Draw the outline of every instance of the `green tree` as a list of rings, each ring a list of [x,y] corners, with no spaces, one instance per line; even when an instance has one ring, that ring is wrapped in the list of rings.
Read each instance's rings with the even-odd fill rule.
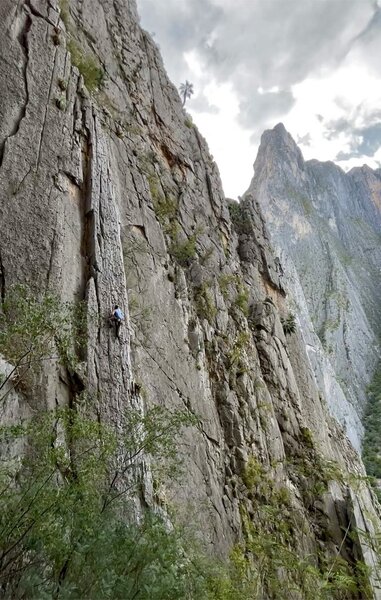
[[[142,454],[161,462],[170,462],[174,455],[175,434],[189,421],[187,415],[156,409],[143,416],[133,411],[126,420],[123,430],[117,432],[95,420],[86,419],[69,409],[59,409],[38,416],[30,422],[1,429],[1,442],[9,444],[18,440],[28,440],[28,447],[22,459],[10,459],[0,465],[0,588],[5,598],[139,598],[185,598],[191,564],[185,556],[177,530],[169,527],[163,519],[148,510],[137,522],[133,498],[138,495]],[[189,586],[197,585],[192,579]]]
[[[258,600],[267,595],[272,598],[292,597],[295,593],[306,600],[344,599],[356,597],[360,583],[362,598],[372,598],[367,582],[369,574],[360,562],[350,567],[338,554],[329,561],[326,556],[303,557],[297,542],[300,525],[287,488],[277,488],[260,462],[252,456],[242,481],[251,495],[255,514],[254,520],[241,506],[244,543],[233,548],[229,560],[221,562],[209,558],[204,550],[170,518],[171,510],[142,508],[146,501],[144,483],[150,475],[146,468],[147,460],[156,477],[170,479],[179,475],[177,437],[184,426],[196,424],[197,419],[184,412],[157,407],[146,411],[130,410],[120,417],[119,428],[114,428],[79,414],[75,407],[45,412],[26,422],[0,427],[0,445],[10,450],[0,463],[0,595],[7,600],[35,599],[74,600],[82,599],[187,600]],[[43,360],[57,360],[69,369],[74,369],[82,350],[72,344],[74,333],[83,330],[86,312],[47,295],[36,300],[24,289],[18,289],[7,300],[0,318],[0,351],[14,367],[14,373],[19,377],[37,368]],[[304,439],[311,451],[314,443],[304,431]],[[22,457],[11,449],[24,448]],[[330,473],[324,473],[324,481],[332,478]],[[141,504],[138,512],[136,502],[140,497]]]
[[[27,288],[23,286],[15,286],[9,290],[0,313],[0,354],[13,366],[6,376],[3,375],[0,381],[0,400],[4,399],[9,390],[27,380],[30,374],[37,371],[45,361],[54,360],[58,361],[70,370],[74,369],[86,344],[86,326],[87,311],[84,303],[63,303],[53,294],[45,294],[38,297]]]
[[[290,312],[289,312],[287,316],[288,317],[283,318],[282,316],[281,321],[283,327],[284,335],[288,335],[292,334],[296,332],[296,318],[294,314]]]
[[[140,495],[144,465],[143,455],[148,460],[157,477],[173,477],[179,474],[179,461],[176,450],[176,437],[182,427],[195,422],[195,418],[182,411],[171,412],[161,407],[155,407],[143,413],[132,409],[120,417],[120,427],[115,429],[80,415],[75,409],[62,408],[39,414],[30,421],[0,428],[0,444],[10,450],[0,464],[0,593],[5,598],[114,598],[159,599],[192,597],[201,594],[201,579],[194,569],[190,551],[182,550],[185,545],[175,526],[148,509],[137,519],[135,501]],[[0,385],[2,390],[18,384],[38,369],[44,360],[55,360],[69,369],[74,369],[80,357],[85,338],[87,313],[85,307],[62,303],[52,295],[46,294],[36,299],[27,288],[17,287],[9,291],[0,316],[0,352],[13,367]],[[12,449],[23,448],[23,455],[18,457]]]
[[[190,96],[192,96],[194,92],[193,88],[193,84],[186,80],[185,83],[182,83],[179,88],[179,91],[182,98],[182,103],[184,107],[185,104],[187,99],[192,97]]]
[[[373,479],[375,491],[381,502],[381,490],[378,483],[381,479],[381,443],[380,439],[381,431],[381,368],[379,367],[374,376],[372,382],[367,389],[368,401],[364,417],[364,426],[365,432],[364,436],[362,456],[367,473]]]

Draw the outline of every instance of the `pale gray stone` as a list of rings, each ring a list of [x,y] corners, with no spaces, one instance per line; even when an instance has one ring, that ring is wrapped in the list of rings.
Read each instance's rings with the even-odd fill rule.
[[[335,555],[336,536],[327,540],[304,501],[302,481],[292,466],[292,457],[309,452],[309,430],[318,455],[363,474],[360,460],[344,433],[326,411],[322,392],[320,396],[300,332],[285,336],[279,318],[287,315],[288,305],[279,262],[275,259],[258,202],[248,198],[242,204],[243,226],[231,220],[218,173],[205,141],[194,126],[190,127],[177,92],[168,79],[156,44],[139,26],[135,2],[124,0],[71,0],[69,13],[55,30],[59,2],[23,1],[4,0],[0,6],[0,295],[5,298],[12,284],[23,282],[37,292],[55,291],[63,301],[86,300],[89,310],[87,352],[79,375],[86,384],[90,409],[102,421],[119,429],[125,410],[158,405],[195,414],[200,425],[184,430],[176,443],[186,474],[181,482],[167,482],[163,499],[153,498],[149,462],[143,468],[142,500],[151,506],[156,502],[163,511],[167,501],[176,507],[180,518],[192,522],[213,554],[227,556],[233,544],[243,539],[242,508],[254,515],[253,492],[245,486],[245,473],[251,459],[259,461],[275,485],[286,486],[301,520],[300,552],[307,555],[320,545]],[[16,399],[13,416],[27,414],[27,404],[33,399],[34,410],[81,401],[72,388],[72,379],[47,363],[44,367],[43,388]],[[86,70],[74,68],[68,46],[68,31],[82,49],[84,60],[95,59],[105,75],[99,88],[86,89]],[[127,317],[118,341],[107,323],[113,304],[119,303]],[[368,490],[354,492],[359,509],[376,518]],[[297,176],[304,163],[299,158],[285,161],[284,169]],[[222,275],[230,275],[228,291],[224,290]],[[323,526],[329,531],[331,513],[327,512]],[[343,499],[348,497],[345,484],[341,485]]]

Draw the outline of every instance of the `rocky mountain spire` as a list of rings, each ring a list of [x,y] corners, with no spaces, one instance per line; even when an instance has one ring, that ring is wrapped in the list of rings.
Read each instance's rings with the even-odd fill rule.
[[[266,168],[266,173],[275,167],[287,172],[288,170],[290,176],[295,175],[304,169],[304,160],[301,152],[291,136],[286,130],[283,124],[281,122],[271,130],[267,130],[262,134],[260,146],[254,165],[255,173],[262,173]]]
[[[264,213],[272,242],[285,269],[285,285],[292,293],[295,310],[303,315],[303,332],[310,359],[315,371],[319,387],[325,394],[333,412],[346,428],[351,439],[359,449],[362,435],[361,421],[366,401],[366,389],[379,359],[379,313],[381,293],[379,273],[381,261],[381,249],[379,239],[381,212],[381,188],[379,174],[368,167],[353,169],[347,174],[332,162],[304,161],[300,151],[283,125],[277,125],[273,130],[264,132],[255,165],[255,173],[248,192],[255,197]]]

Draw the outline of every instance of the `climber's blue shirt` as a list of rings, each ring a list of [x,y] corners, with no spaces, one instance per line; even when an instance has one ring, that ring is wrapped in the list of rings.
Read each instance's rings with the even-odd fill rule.
[[[114,315],[117,319],[122,320],[124,319],[124,315],[121,309],[119,308],[114,311]]]

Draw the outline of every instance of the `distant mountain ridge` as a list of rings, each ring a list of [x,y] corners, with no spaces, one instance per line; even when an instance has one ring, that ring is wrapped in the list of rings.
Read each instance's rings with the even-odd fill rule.
[[[314,370],[319,387],[327,399],[331,411],[345,428],[353,444],[359,449],[362,435],[361,419],[366,401],[365,390],[372,376],[379,358],[381,279],[381,169],[373,170],[369,166],[357,167],[346,173],[332,162],[304,161],[301,151],[283,125],[279,123],[275,128],[264,133],[254,166],[254,176],[246,195],[255,197],[262,209],[273,245],[282,265],[286,286],[293,298],[292,306],[298,314],[309,358]]]

